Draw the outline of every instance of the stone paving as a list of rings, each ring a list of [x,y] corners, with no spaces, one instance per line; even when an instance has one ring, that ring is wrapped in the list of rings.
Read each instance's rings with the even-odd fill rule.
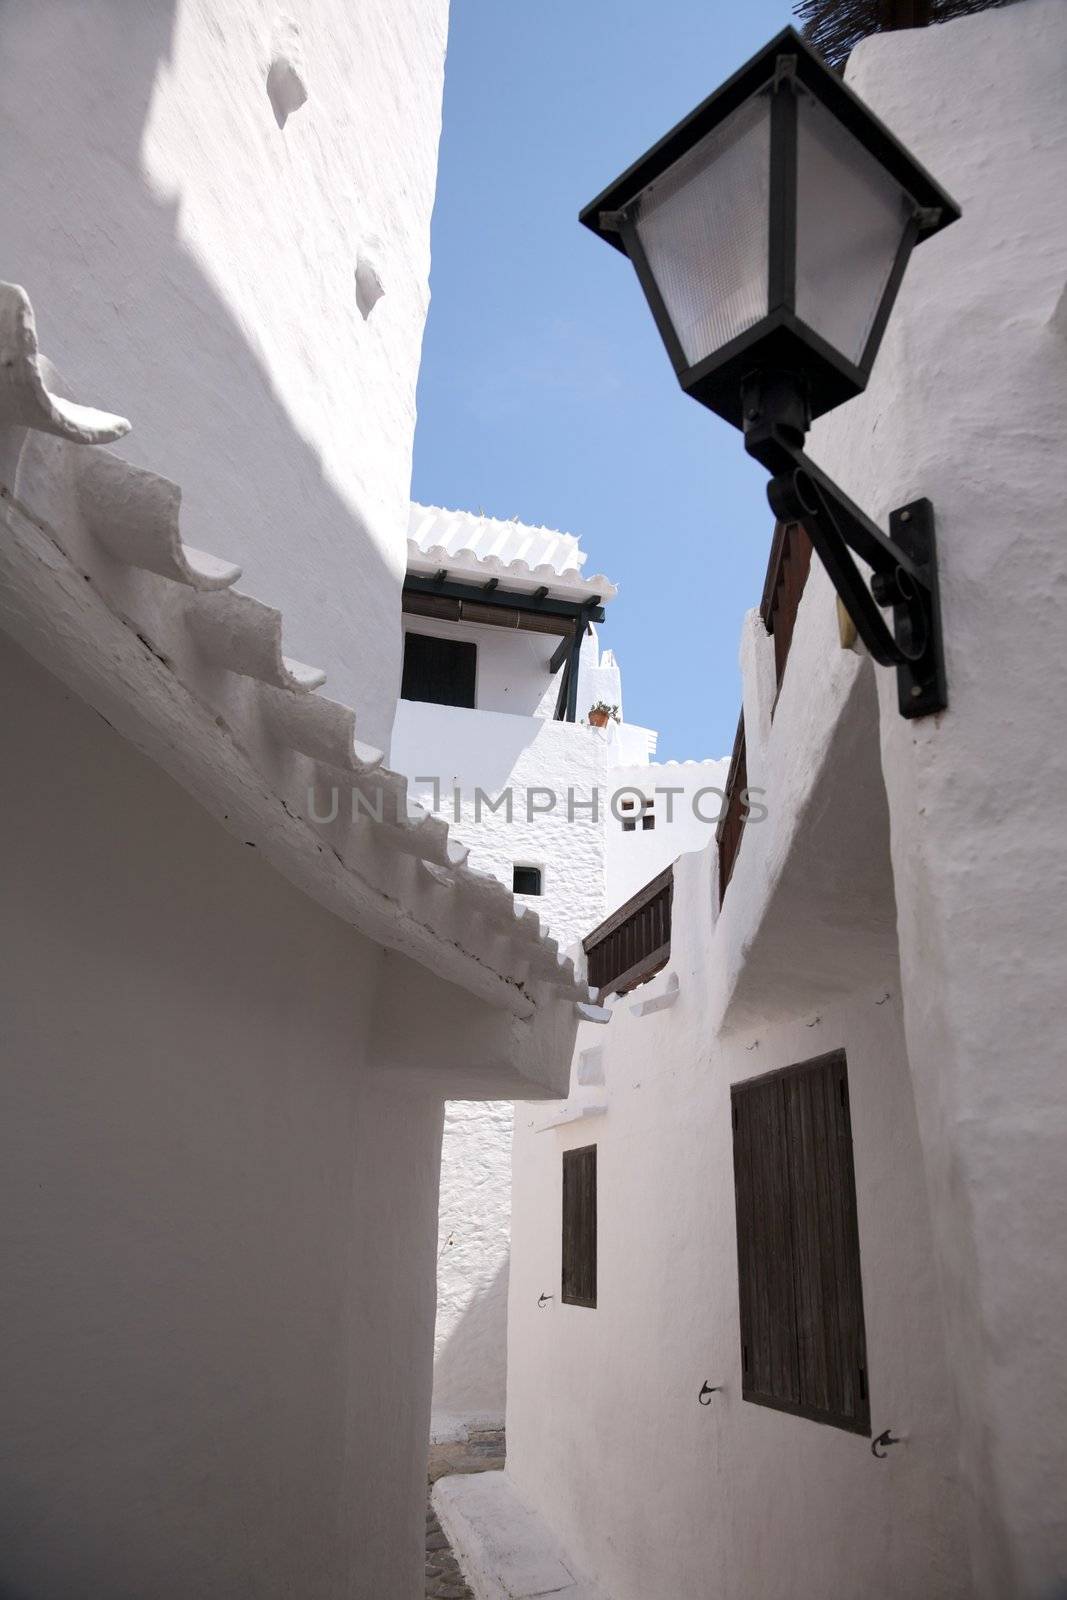
[[[429,1483],[431,1488],[439,1478],[450,1474],[503,1470],[505,1456],[505,1439],[503,1430],[472,1430],[467,1440],[460,1443],[431,1446],[429,1465]],[[428,1504],[426,1522],[426,1600],[474,1600],[432,1506]]]

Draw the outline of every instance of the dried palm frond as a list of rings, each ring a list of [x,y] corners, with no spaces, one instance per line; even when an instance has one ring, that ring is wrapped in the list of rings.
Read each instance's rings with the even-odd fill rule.
[[[842,70],[852,49],[863,38],[875,32],[917,27],[938,23],[1007,3],[1011,0],[801,0],[793,8],[806,39],[832,67]]]

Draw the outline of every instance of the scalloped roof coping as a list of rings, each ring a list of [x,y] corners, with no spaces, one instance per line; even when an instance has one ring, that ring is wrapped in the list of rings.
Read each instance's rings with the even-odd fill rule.
[[[454,576],[470,575],[483,582],[495,577],[504,587],[527,593],[544,586],[553,597],[586,599],[596,595],[605,603],[615,597],[618,588],[604,574],[585,575],[582,570],[587,558],[573,534],[446,508],[424,506],[413,502],[409,511],[408,570],[427,576],[444,569]]]
[[[0,485],[5,534],[0,551],[6,582],[0,590],[0,614],[13,637],[75,690],[212,811],[231,832],[252,842],[301,890],[387,948],[394,949],[519,1021],[532,1023],[550,1004],[570,1006],[590,993],[579,970],[500,882],[467,866],[467,847],[451,837],[448,824],[412,800],[405,777],[386,768],[382,752],[357,740],[355,710],[315,693],[326,675],[283,655],[283,620],[277,609],[231,589],[239,568],[183,544],[178,524],[181,496],[176,485],[104,451],[69,450],[126,432],[126,420],[66,402],[60,409],[42,379],[31,308],[22,290],[0,284],[0,427],[13,428],[19,494],[28,475],[36,500],[32,508],[9,485]],[[310,804],[309,777],[328,784],[340,770],[352,791],[352,813],[321,817]],[[546,1058],[534,1037],[516,1050],[520,1073],[543,1086],[567,1063]],[[61,447],[33,444],[37,433],[58,435]]]

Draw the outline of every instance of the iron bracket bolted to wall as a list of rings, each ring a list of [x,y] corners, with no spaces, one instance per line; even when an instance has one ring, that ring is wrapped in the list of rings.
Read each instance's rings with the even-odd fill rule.
[[[722,1386],[709,1386],[706,1379],[698,1396],[698,1401],[701,1405],[706,1406],[710,1405],[711,1397],[714,1393],[722,1392]]]
[[[802,446],[811,419],[802,384],[791,374],[755,373],[741,385],[745,450],[772,474],[767,493],[771,507],[779,521],[803,526],[868,651],[878,664],[896,667],[900,715],[913,720],[946,709],[947,703],[933,509],[929,500],[919,499],[892,512],[888,537],[805,455]],[[853,559],[856,554],[873,569],[869,583]],[[892,607],[892,629],[880,609]]]
[[[885,1459],[887,1454],[886,1447],[903,1441],[892,1435],[891,1430],[887,1429],[871,1441],[871,1453],[878,1459]]]
[[[554,1299],[554,1296],[542,1293],[537,1303],[540,1309],[544,1309],[548,1302]]]

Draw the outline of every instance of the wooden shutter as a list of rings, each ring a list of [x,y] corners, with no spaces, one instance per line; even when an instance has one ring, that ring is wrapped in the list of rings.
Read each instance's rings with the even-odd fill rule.
[[[845,1057],[838,1053],[783,1076],[793,1213],[798,1355],[801,1401],[807,1407],[868,1431],[869,1415],[857,1221]]]
[[[865,1434],[870,1430],[859,1250],[845,1056],[837,1052],[734,1088],[732,1095],[742,1357],[742,1397]]]
[[[474,708],[475,704],[477,648],[474,642],[429,636],[408,631],[404,637],[404,657],[401,697],[409,700]]]
[[[788,1173],[781,1156],[786,1132],[780,1086],[775,1080],[762,1080],[733,1092],[734,1158],[739,1268],[743,1397],[773,1403],[778,1400],[800,1404],[800,1393],[796,1338],[796,1311],[792,1268],[791,1215]]]
[[[566,1303],[595,1309],[597,1302],[597,1149],[594,1145],[563,1152],[562,1267],[562,1300]]]

